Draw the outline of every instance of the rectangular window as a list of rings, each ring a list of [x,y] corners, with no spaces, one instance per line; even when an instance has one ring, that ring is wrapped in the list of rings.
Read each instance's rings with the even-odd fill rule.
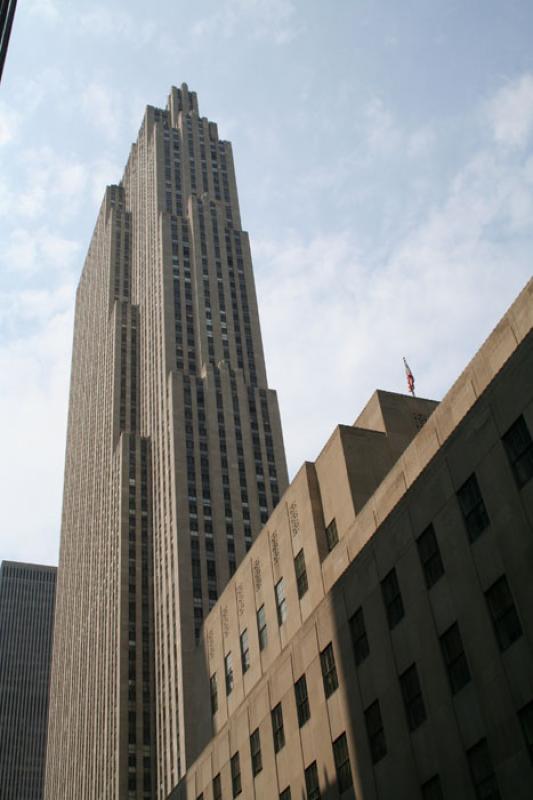
[[[339,541],[338,532],[335,519],[333,519],[328,526],[326,526],[326,538],[328,550],[330,553]]]
[[[489,524],[489,519],[475,473],[473,473],[457,492],[457,496],[464,520],[470,543],[474,542]]]
[[[232,662],[232,655],[230,651],[225,657],[224,664],[225,662],[225,673],[226,693],[228,697],[231,693],[234,685],[234,680]]]
[[[279,627],[286,622],[287,616],[287,602],[285,596],[284,582],[282,577],[275,586],[275,591],[277,615]]]
[[[419,727],[426,719],[426,712],[419,680],[416,665],[414,664],[400,676],[400,684],[409,728],[412,732]]]
[[[357,667],[366,659],[369,654],[369,644],[364,620],[362,607],[360,607],[350,619],[349,624],[355,662]]]
[[[444,800],[444,796],[439,775],[435,775],[421,786],[422,800]]]
[[[295,684],[295,694],[297,711],[299,727],[302,727],[310,718],[310,710],[305,673]]]
[[[262,759],[261,750],[259,729],[257,729],[250,735],[250,745],[251,757],[252,773],[255,777],[262,769]]]
[[[304,553],[302,548],[294,559],[295,570],[297,583],[298,597],[302,598],[308,590],[308,581],[305,562]]]
[[[211,708],[211,712],[213,716],[218,710],[218,692],[216,674],[215,672],[210,678],[210,690]]]
[[[499,647],[502,652],[506,650],[512,643],[522,636],[522,629],[506,577],[502,575],[485,593],[486,598]]]
[[[290,787],[288,787],[282,791],[279,796],[279,800],[291,800],[291,792]]]
[[[523,486],[530,480],[533,475],[533,441],[523,415],[521,415],[503,437],[503,442],[515,479],[519,489]]]
[[[244,629],[240,636],[241,662],[243,675],[247,672],[250,667],[250,660],[249,643],[247,629]]]
[[[372,761],[375,764],[381,760],[387,753],[387,749],[384,728],[380,711],[379,701],[375,700],[364,712],[367,732]]]
[[[271,712],[271,714],[273,733],[274,750],[276,754],[284,747],[285,741],[282,706],[279,702]]]
[[[212,787],[213,789],[213,800],[222,800],[222,794],[221,777],[219,772],[213,779]]]
[[[533,701],[529,703],[518,712],[519,719],[521,724],[528,752],[532,762],[533,762]]]
[[[444,568],[440,552],[433,525],[429,525],[422,533],[417,540],[417,547],[425,578],[426,586],[429,590],[435,584],[444,573]]]
[[[456,694],[459,690],[469,682],[471,678],[463,646],[458,624],[454,623],[440,638],[440,644],[451,688],[452,694]]]
[[[262,605],[257,612],[257,622],[259,642],[259,647],[261,651],[265,649],[268,641],[267,628],[266,615],[264,605]]]
[[[478,800],[500,800],[500,795],[489,750],[486,740],[484,739],[479,741],[476,745],[468,750],[467,756],[473,784]]]
[[[404,616],[404,609],[398,581],[394,567],[381,582],[381,588],[387,616],[389,627],[392,630]]]
[[[305,770],[305,779],[307,800],[321,800],[321,796],[319,786],[318,773],[316,761],[310,764]]]
[[[323,680],[325,695],[327,699],[338,687],[338,680],[332,643],[331,643],[321,652],[320,656]]]
[[[231,768],[232,788],[232,792],[233,798],[237,797],[241,793],[242,789],[241,779],[240,764],[240,758],[238,750],[231,758]]]
[[[346,735],[345,732],[333,742],[333,751],[336,770],[338,791],[341,794],[353,785]]]

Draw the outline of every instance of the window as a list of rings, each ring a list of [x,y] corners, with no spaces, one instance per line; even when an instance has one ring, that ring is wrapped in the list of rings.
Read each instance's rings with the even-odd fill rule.
[[[533,475],[533,442],[527,425],[523,416],[521,415],[503,437],[503,442],[515,479],[519,489],[523,486],[530,480]]]
[[[211,708],[211,712],[213,716],[218,710],[218,692],[216,674],[215,672],[210,678],[210,690]]]
[[[326,526],[326,538],[328,550],[330,553],[339,541],[338,532],[335,519],[333,519],[328,526]]]
[[[417,540],[418,551],[424,574],[427,589],[430,589],[439,579],[444,573],[444,568],[440,552],[433,525],[429,525],[422,533]]]
[[[364,620],[362,608],[361,606],[350,619],[349,624],[355,662],[357,667],[366,659],[369,654],[369,645]]]
[[[290,787],[288,787],[282,791],[279,796],[279,800],[291,800],[291,792]]]
[[[262,605],[257,612],[257,622],[259,641],[259,646],[260,650],[264,650],[266,648],[268,640],[267,629],[266,616],[265,612],[264,605]]]
[[[255,777],[262,769],[262,759],[261,750],[259,729],[257,729],[250,735],[250,745],[251,757],[252,773]]]
[[[200,793],[196,799],[197,800],[204,800],[204,797],[203,793]]]
[[[303,549],[301,549],[294,560],[297,584],[298,596],[300,599],[304,596],[308,589],[308,581],[305,562],[304,553]]]
[[[302,727],[310,718],[310,711],[307,687],[305,673],[295,684],[295,694],[297,711],[299,727]]]
[[[276,604],[278,623],[280,627],[286,621],[287,617],[287,604],[285,596],[284,583],[283,578],[278,581],[275,587]]]
[[[489,524],[489,519],[475,474],[472,474],[457,492],[457,495],[461,509],[470,542],[474,542]]]
[[[238,750],[231,758],[231,767],[232,789],[232,794],[233,798],[237,797],[241,793],[242,789],[240,766],[240,758]]]
[[[456,694],[459,690],[469,682],[471,678],[468,665],[464,651],[459,629],[458,624],[454,623],[440,638],[441,649],[448,675],[452,694]]]
[[[467,756],[473,784],[478,800],[499,800],[500,795],[487,743],[485,739],[478,742],[475,746],[468,750]]]
[[[378,700],[376,700],[364,711],[367,733],[372,761],[375,765],[386,755],[387,751],[384,729]]]
[[[271,713],[273,733],[274,749],[275,753],[277,753],[285,746],[285,738],[284,731],[282,707],[281,703],[278,703]]]
[[[345,732],[333,742],[333,751],[336,770],[338,790],[341,794],[353,785],[346,735]]]
[[[437,774],[432,777],[421,786],[422,800],[444,800],[440,778]]]
[[[530,757],[533,763],[533,701],[532,701],[519,711],[518,714],[524,735],[524,736]]]
[[[331,643],[321,652],[320,656],[323,680],[325,694],[327,699],[338,687],[338,680],[332,643]]]
[[[317,765],[315,760],[305,770],[305,777],[307,800],[321,800],[319,785]]]
[[[213,800],[222,800],[222,794],[221,777],[219,772],[213,779],[212,787],[213,789]]]
[[[506,650],[514,641],[521,637],[522,633],[522,629],[509,587],[506,577],[502,575],[485,593],[486,598],[499,647],[502,652]]]
[[[232,662],[232,655],[230,651],[225,657],[225,673],[226,693],[228,697],[231,693],[234,685],[234,680]]]
[[[240,636],[241,661],[243,674],[247,672],[250,667],[250,660],[249,643],[247,629],[244,629]]]
[[[402,599],[395,569],[393,568],[383,580],[381,584],[382,591],[389,627],[392,630],[404,616],[404,609]]]
[[[413,731],[419,727],[426,719],[426,713],[419,680],[416,665],[414,664],[400,676],[400,682],[409,729]]]

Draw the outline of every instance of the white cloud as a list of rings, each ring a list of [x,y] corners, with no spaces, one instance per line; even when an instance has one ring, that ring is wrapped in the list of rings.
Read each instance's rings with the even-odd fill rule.
[[[230,38],[236,35],[242,30],[246,31],[246,35],[254,39],[267,39],[278,45],[283,45],[295,40],[299,30],[295,21],[295,6],[293,0],[228,0],[218,11],[211,16],[199,19],[192,27],[191,32],[194,38],[201,40],[207,36],[215,34]]]
[[[144,46],[154,39],[157,31],[157,27],[153,19],[141,19],[133,16],[125,10],[118,11],[102,5],[92,5],[91,9],[82,13],[79,18],[80,31],[99,37],[114,38],[121,37],[139,47]]]
[[[102,133],[111,141],[118,140],[123,120],[123,104],[120,95],[110,85],[97,81],[93,81],[87,85],[81,95],[81,108],[88,122]]]
[[[360,252],[358,239],[349,232],[253,243],[269,379],[279,393],[291,472],[298,468],[303,460],[314,458],[337,422],[351,423],[376,388],[405,392],[402,356],[406,355],[415,374],[420,395],[440,398],[472,356],[530,276],[533,236],[530,231],[533,188],[527,166],[498,159],[494,153],[484,152],[469,161],[451,182],[445,202],[427,211],[405,235],[394,243],[387,255]]]
[[[0,262],[5,270],[28,275],[32,275],[38,272],[45,276],[50,269],[65,273],[71,269],[80,250],[79,242],[61,236],[43,227],[38,229],[16,228],[11,231],[6,242],[0,250]]]
[[[27,2],[29,13],[36,16],[49,21],[55,21],[60,19],[61,15],[58,3],[54,0],[31,0],[28,4]]]
[[[488,116],[494,138],[497,142],[509,147],[523,147],[528,141],[533,130],[533,76],[530,72],[516,79],[500,89],[487,105]]]
[[[18,130],[20,119],[19,113],[12,108],[8,106],[3,102],[0,102],[0,146],[7,144],[15,138]]]

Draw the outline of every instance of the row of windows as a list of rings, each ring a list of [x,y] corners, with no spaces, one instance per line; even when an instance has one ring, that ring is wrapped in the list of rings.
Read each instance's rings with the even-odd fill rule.
[[[340,794],[350,788],[353,784],[346,734],[342,733],[332,744],[337,781],[337,787]],[[305,768],[304,774],[307,800],[320,800],[321,796],[319,785],[317,762],[314,761]],[[262,771],[263,767],[260,736],[259,729],[255,729],[250,737],[250,753],[252,773],[254,778]],[[240,752],[236,751],[232,756],[230,762],[232,797],[236,799],[242,792],[242,785]],[[276,753],[285,745],[282,715],[277,711],[282,707],[278,706],[272,712],[272,720],[274,740],[274,748]],[[220,772],[213,779],[212,783],[213,795],[213,800],[222,800],[222,786]],[[291,790],[289,785],[279,794],[280,800],[291,800]],[[198,796],[197,800],[203,800],[203,793]]]

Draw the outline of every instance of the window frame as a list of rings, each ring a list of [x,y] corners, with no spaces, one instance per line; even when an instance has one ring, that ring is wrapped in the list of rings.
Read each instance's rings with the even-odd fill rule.
[[[271,711],[271,717],[273,737],[274,749],[275,754],[281,751],[285,745],[285,740],[284,725],[282,704],[280,701]]]
[[[307,800],[321,800],[317,762],[315,760],[305,768],[305,773],[306,795]]]
[[[277,582],[274,587],[275,593],[276,606],[278,625],[280,627],[287,621],[288,615],[288,611],[284,580],[282,576]]]
[[[416,663],[412,663],[399,677],[400,684],[408,726],[411,732],[416,730],[427,720],[427,714],[417,668]]]
[[[471,675],[458,623],[456,621],[445,631],[439,636],[439,641],[452,695],[456,694],[471,681]]]
[[[234,674],[232,660],[232,653],[230,650],[224,657],[224,666],[225,680],[226,696],[229,697],[233,691],[234,685]]]
[[[369,643],[362,606],[360,606],[349,619],[350,634],[355,664],[358,668],[366,659],[370,653]]]
[[[332,744],[337,781],[338,792],[341,794],[353,786],[353,780],[346,733],[344,731],[340,736],[335,739]]]
[[[259,728],[256,728],[250,736],[250,743],[251,765],[253,778],[263,770],[261,747]]]
[[[266,614],[265,608],[264,604],[259,607],[256,613],[257,624],[259,643],[259,648],[262,652],[267,647],[268,643],[268,634]],[[264,625],[261,625],[261,621],[263,621]]]
[[[339,685],[338,677],[333,646],[333,642],[330,642],[320,653],[320,658],[324,690],[326,699],[328,699],[337,689]]]
[[[533,439],[525,418],[522,413],[509,428],[502,437],[502,441],[516,484],[519,489],[526,485],[533,476]],[[523,444],[517,453],[516,440],[522,435]],[[520,473],[525,465],[525,475]],[[512,437],[516,437],[514,443]]]
[[[389,630],[393,630],[405,616],[405,609],[395,566],[394,566],[380,582],[383,600],[385,607]]]
[[[523,630],[511,590],[506,575],[503,574],[486,590],[484,594],[498,645],[500,652],[505,652],[516,641],[521,638],[523,634]],[[496,605],[496,595],[499,591],[500,596],[505,595],[505,599],[508,604],[504,607],[500,604]]]
[[[299,599],[302,599],[308,590],[308,579],[304,551],[302,547],[294,559],[294,565],[296,577],[297,589]]]
[[[250,655],[249,638],[247,628],[245,628],[241,633],[239,638],[240,642],[241,666],[243,676],[250,669],[251,663]]]
[[[294,685],[298,722],[299,728],[302,728],[311,717],[306,677],[305,673],[303,673]]]
[[[327,544],[328,553],[332,551],[338,543],[339,539],[338,530],[335,516],[326,527],[325,525],[326,544]]]
[[[425,583],[428,590],[432,588],[444,574],[444,566],[438,542],[433,524],[429,524],[418,537],[416,541],[418,553],[424,575]]]
[[[371,756],[372,763],[375,765],[387,755],[387,747],[384,726],[379,701],[377,698],[364,710],[366,732]]]
[[[490,525],[490,520],[476,474],[474,471],[463,483],[456,493],[469,541],[472,545]]]

